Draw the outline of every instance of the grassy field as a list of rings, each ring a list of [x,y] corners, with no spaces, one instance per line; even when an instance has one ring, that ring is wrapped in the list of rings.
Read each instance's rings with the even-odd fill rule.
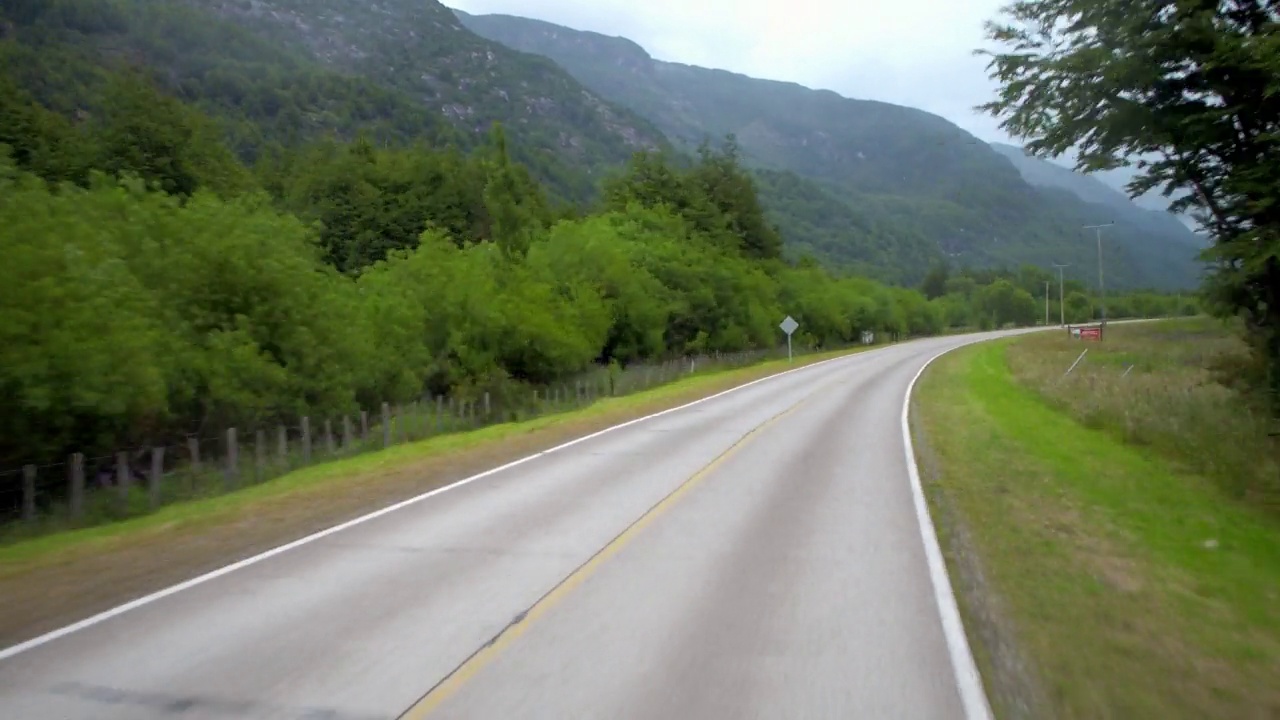
[[[1278,452],[1263,413],[1241,394],[1215,381],[1215,368],[1240,366],[1243,348],[1220,328],[1204,320],[1113,327],[1106,342],[1085,344],[1051,333],[968,348],[941,359],[926,375],[917,394],[914,418],[926,483],[969,632],[995,709],[1000,717],[1069,718],[1275,718],[1280,716],[1280,524],[1277,511]],[[1069,377],[1063,374],[1086,346],[1091,351]]]
[[[421,441],[311,467],[228,494],[167,506],[152,514],[115,523],[45,535],[0,545],[0,597],[5,598],[5,612],[0,614],[0,647],[22,640],[214,568],[577,437],[790,369],[837,357],[857,350],[805,356],[792,363],[782,359],[729,371],[702,373],[644,392],[597,401],[583,409]]]

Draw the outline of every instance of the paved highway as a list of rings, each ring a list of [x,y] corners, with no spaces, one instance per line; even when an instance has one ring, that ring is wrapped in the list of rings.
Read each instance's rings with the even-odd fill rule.
[[[987,714],[926,521],[924,533],[903,437],[903,404],[911,382],[930,357],[966,339],[942,338],[907,343],[798,370],[582,440],[147,600],[0,654],[0,717],[10,720],[286,718],[320,720],[415,718],[982,718]]]

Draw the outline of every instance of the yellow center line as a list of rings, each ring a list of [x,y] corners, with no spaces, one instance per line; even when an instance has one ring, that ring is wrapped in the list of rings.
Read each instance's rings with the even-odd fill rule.
[[[647,526],[674,505],[701,481],[710,475],[756,436],[800,407],[809,395],[795,404],[751,430],[718,456],[668,494],[522,613],[433,687],[426,694],[399,716],[398,720],[422,720],[465,685],[469,680],[495,659],[508,646],[524,634],[533,622],[585,581],[601,565],[626,545]]]

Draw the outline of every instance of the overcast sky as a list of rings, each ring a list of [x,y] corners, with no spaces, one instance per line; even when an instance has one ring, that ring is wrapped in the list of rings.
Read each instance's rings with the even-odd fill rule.
[[[973,113],[972,106],[991,99],[995,86],[986,78],[984,58],[972,56],[971,50],[984,45],[982,21],[995,17],[1004,0],[535,0],[445,0],[446,4],[473,14],[501,13],[541,19],[577,29],[626,37],[642,45],[654,58],[740,72],[754,77],[790,81],[860,99],[873,99],[920,108],[943,116],[985,140],[1008,141],[993,119]]]

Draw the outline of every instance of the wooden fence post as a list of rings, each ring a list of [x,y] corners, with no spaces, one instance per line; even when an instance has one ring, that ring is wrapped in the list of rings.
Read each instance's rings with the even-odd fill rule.
[[[237,432],[236,428],[229,428],[226,432],[227,451],[225,480],[229,488],[235,485],[239,475],[239,465],[238,442]]]
[[[187,438],[187,444],[190,464],[193,472],[199,473],[201,466],[200,461],[199,442],[198,438],[192,437]]]
[[[311,439],[309,417],[305,416],[301,420],[302,448],[304,465],[309,465],[311,460]]]
[[[127,509],[127,502],[131,484],[132,476],[131,469],[129,465],[127,452],[117,452],[116,457],[117,480],[119,487],[119,494],[122,507]]]
[[[36,518],[36,485],[37,469],[35,465],[27,464],[22,469],[23,482],[22,495],[22,517],[25,522],[34,522]]]
[[[69,509],[72,520],[78,520],[83,516],[85,487],[84,466],[84,457],[82,453],[73,453],[70,459],[70,468]]]
[[[351,450],[353,443],[353,431],[351,421],[349,416],[344,414],[342,419],[343,425],[343,448],[348,451]]]
[[[383,444],[384,448],[391,446],[391,418],[390,405],[384,401],[381,406],[383,437]]]
[[[332,430],[332,425],[331,420],[327,419],[324,422],[324,436],[326,451],[327,455],[332,456],[335,452],[334,438]]]
[[[266,432],[260,429],[255,431],[254,448],[255,461],[254,464],[254,482],[259,483],[264,480],[266,472]]]
[[[148,478],[148,489],[149,505],[153,510],[159,506],[161,498],[160,492],[163,473],[163,461],[165,449],[162,445],[158,447],[153,447],[151,451],[151,465],[150,474]]]
[[[288,431],[286,425],[279,425],[277,435],[277,449],[278,461],[282,467],[287,467],[288,463]]]

